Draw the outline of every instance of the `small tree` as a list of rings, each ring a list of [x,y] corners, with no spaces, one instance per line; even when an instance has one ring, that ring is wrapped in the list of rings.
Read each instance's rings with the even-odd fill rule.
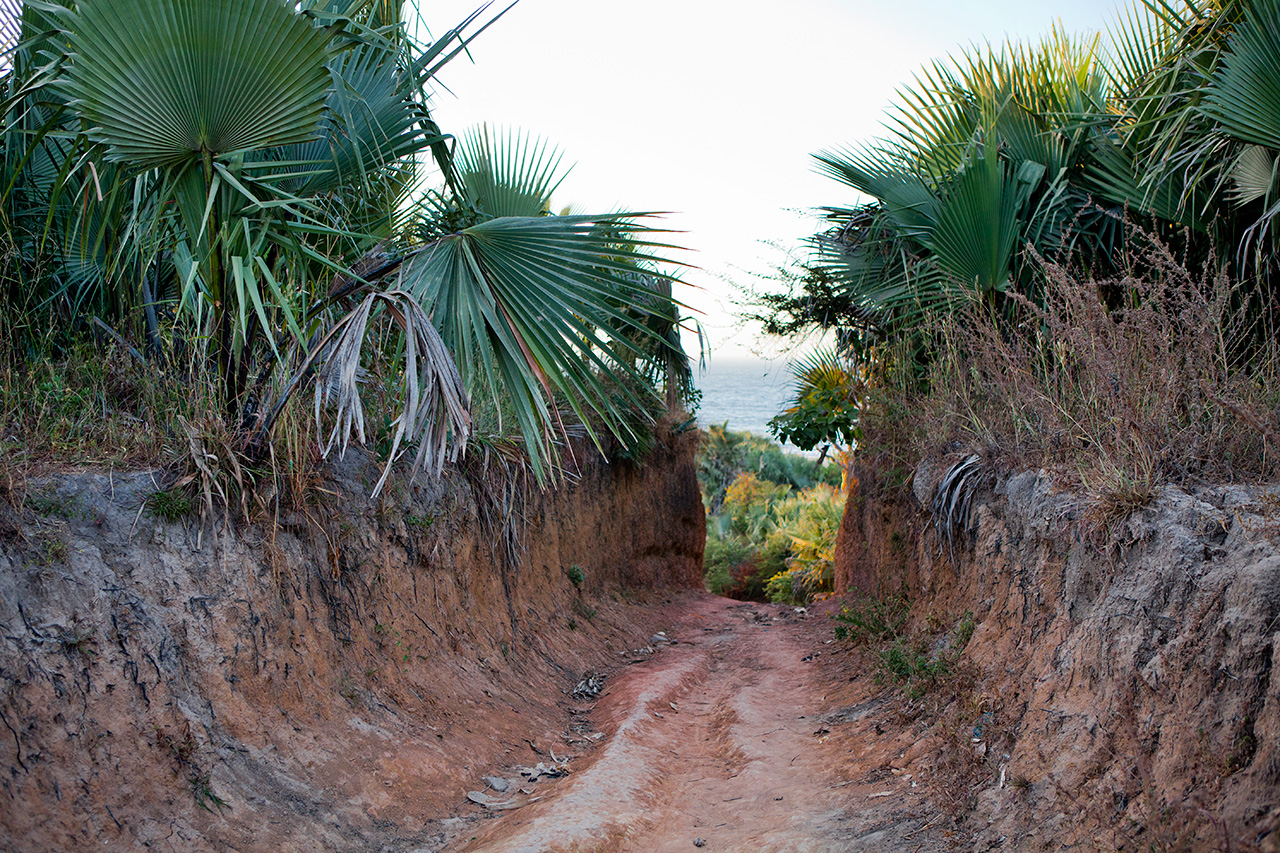
[[[853,450],[859,437],[858,414],[865,383],[860,371],[836,354],[834,350],[817,350],[791,367],[796,382],[794,398],[785,410],[768,423],[770,433],[780,441],[788,442],[803,450],[812,450],[825,443],[833,449],[843,471],[842,490],[848,489]]]

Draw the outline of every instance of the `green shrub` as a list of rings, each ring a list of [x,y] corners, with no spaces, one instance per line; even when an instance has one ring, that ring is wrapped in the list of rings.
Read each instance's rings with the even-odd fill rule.
[[[697,456],[698,474],[704,503],[711,512],[718,512],[729,487],[741,473],[751,472],[760,480],[794,489],[805,489],[819,482],[837,486],[841,481],[841,473],[838,465],[828,461],[819,468],[817,461],[796,453],[788,452],[772,441],[744,432],[729,431],[725,426],[712,425],[703,432]]]
[[[976,624],[973,614],[967,610],[941,642],[933,644],[927,634],[910,639],[898,635],[879,652],[879,678],[901,685],[911,698],[918,698],[952,674],[960,658],[960,653],[972,637]],[[905,621],[905,601],[903,603],[903,621]]]
[[[844,502],[843,493],[832,484],[839,484],[842,472],[834,463],[817,466],[816,461],[786,451],[765,439],[712,426],[704,434],[698,457],[700,484],[708,514],[704,577],[707,588],[718,595],[755,600],[805,601],[817,593],[830,590],[832,558]],[[787,579],[768,583],[781,574]]]
[[[957,652],[965,648],[971,639],[976,629],[975,617],[971,611],[966,611],[952,630],[950,641],[951,648]]]
[[[763,539],[776,527],[774,506],[788,495],[790,487],[763,480],[749,472],[738,475],[726,490],[720,514],[727,518],[732,531],[756,541]]]
[[[730,535],[725,537],[709,535],[704,554],[704,583],[709,591],[717,595],[729,595],[737,581],[734,576],[734,571],[751,558],[753,551],[749,542],[744,537]]]
[[[919,638],[913,641],[899,638],[880,651],[881,672],[896,683],[902,685],[913,698],[917,698],[950,672],[954,663],[954,655],[948,654],[949,650],[932,653],[926,640]]]
[[[843,516],[845,497],[843,493],[829,486],[817,485],[782,502],[776,509],[777,530],[789,540],[790,553],[784,570],[771,577],[768,586],[770,600],[774,601],[799,602],[808,601],[818,594],[832,591],[835,543]]]
[[[847,639],[856,644],[886,641],[899,637],[908,617],[909,603],[902,596],[894,596],[881,600],[863,598],[842,607],[840,612],[832,616],[838,623],[835,629],[835,639]]]

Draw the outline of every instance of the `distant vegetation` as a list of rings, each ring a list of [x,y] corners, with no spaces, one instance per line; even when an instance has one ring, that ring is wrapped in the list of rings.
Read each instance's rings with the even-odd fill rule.
[[[803,602],[818,594],[831,592],[834,545],[844,507],[844,492],[836,488],[841,479],[841,467],[833,462],[824,463],[785,451],[766,439],[712,425],[704,434],[698,455],[699,478],[708,515],[704,577],[708,589],[716,594],[745,599]]]
[[[1280,6],[1270,1],[1146,0],[1124,12],[1107,41],[1055,32],[1039,44],[976,48],[925,68],[900,94],[887,139],[816,154],[817,167],[849,191],[849,203],[826,209],[829,227],[813,237],[811,261],[779,277],[786,288],[756,295],[756,316],[772,332],[793,337],[817,330],[833,335],[852,381],[859,455],[902,484],[922,454],[979,453],[989,464],[1049,467],[1094,495],[1094,518],[1101,526],[1145,503],[1166,482],[1229,478],[1275,478],[1280,434],[1280,344],[1277,340],[1280,218]]]

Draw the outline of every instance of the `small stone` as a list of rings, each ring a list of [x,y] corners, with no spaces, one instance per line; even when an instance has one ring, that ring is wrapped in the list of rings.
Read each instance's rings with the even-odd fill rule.
[[[487,776],[483,778],[487,785],[496,792],[503,793],[507,792],[510,787],[510,783],[506,780],[502,778],[493,776]]]
[[[696,837],[694,841],[694,846],[700,848],[706,846],[706,841],[700,837]]]

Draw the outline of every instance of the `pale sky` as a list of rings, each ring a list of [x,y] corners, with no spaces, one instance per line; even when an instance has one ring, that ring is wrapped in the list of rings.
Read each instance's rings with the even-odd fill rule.
[[[735,285],[786,261],[782,251],[765,245],[765,240],[796,248],[816,228],[811,209],[853,200],[842,186],[813,172],[809,154],[824,148],[867,142],[880,136],[892,95],[924,64],[970,45],[1040,38],[1058,21],[1071,34],[1105,30],[1115,19],[1116,0],[990,0],[983,2],[936,0],[645,0],[522,0],[472,45],[473,64],[459,56],[444,70],[432,113],[444,132],[456,134],[479,122],[527,130],[557,144],[575,167],[552,201],[583,212],[670,211],[665,223],[681,232],[671,240],[689,249],[677,257],[700,268],[686,271],[684,301],[700,310],[716,357],[780,352],[732,318]],[[421,15],[434,34],[442,34],[476,8],[478,0],[420,1]]]

